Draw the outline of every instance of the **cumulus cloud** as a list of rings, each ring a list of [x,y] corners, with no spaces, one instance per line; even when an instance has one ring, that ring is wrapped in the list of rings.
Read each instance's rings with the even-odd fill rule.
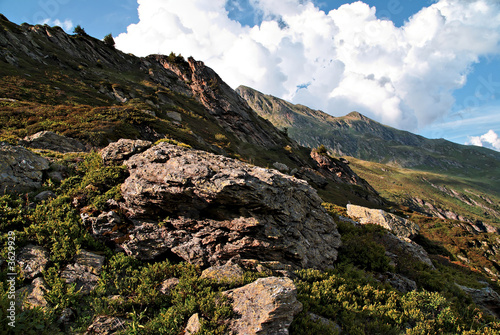
[[[493,130],[489,130],[486,134],[479,136],[473,136],[469,137],[468,145],[473,145],[478,146],[485,147],[499,151],[500,151],[500,138],[497,133],[496,134]]]
[[[500,53],[500,4],[495,0],[441,0],[423,9],[412,17],[401,27],[397,27],[390,21],[377,18],[377,10],[360,1],[345,5],[326,13],[309,1],[299,0],[248,0],[257,16],[261,17],[260,23],[250,27],[231,19],[228,10],[228,0],[214,0],[209,2],[202,0],[138,0],[139,23],[128,26],[127,32],[119,35],[115,40],[119,49],[142,56],[154,53],[168,54],[172,51],[201,60],[214,69],[232,88],[242,84],[273,95],[336,115],[341,115],[356,110],[389,125],[410,130],[425,126],[445,116],[454,103],[453,91],[463,86],[471,67],[481,56]]]
[[[49,19],[45,19],[41,24],[47,24],[51,26],[57,26],[62,27],[65,31],[69,32],[74,26],[72,21],[69,19],[67,19],[63,21],[61,21],[58,19],[53,20]]]

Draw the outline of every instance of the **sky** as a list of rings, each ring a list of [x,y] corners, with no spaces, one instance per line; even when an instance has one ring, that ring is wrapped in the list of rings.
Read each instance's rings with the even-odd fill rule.
[[[140,56],[156,53],[168,54],[172,52],[204,61],[207,66],[211,67],[232,87],[246,85],[263,92],[337,116],[356,111],[384,124],[432,138],[443,138],[461,144],[479,145],[500,151],[500,0],[372,0],[357,1],[325,0],[100,0],[0,0],[0,12],[15,23],[59,25],[70,34],[76,25],[81,25],[92,37],[101,38],[110,33],[114,36],[117,49]]]

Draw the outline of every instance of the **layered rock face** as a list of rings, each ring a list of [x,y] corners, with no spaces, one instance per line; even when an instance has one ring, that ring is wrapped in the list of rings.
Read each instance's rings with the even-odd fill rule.
[[[352,217],[358,218],[361,224],[374,224],[379,225],[394,233],[397,236],[401,238],[411,238],[417,235],[420,229],[418,225],[406,219],[390,213],[388,213],[380,209],[370,209],[365,207],[349,204],[347,207],[347,213]]]
[[[50,165],[48,160],[33,153],[25,148],[18,146],[12,146],[0,141],[0,193],[8,192],[12,193],[30,191],[41,187],[43,179],[43,173],[49,169]]]
[[[42,131],[30,136],[25,137],[23,140],[19,141],[19,143],[25,146],[38,149],[46,149],[55,151],[63,153],[72,152],[79,152],[87,150],[82,143],[75,139],[60,135],[50,131]]]
[[[172,252],[184,260],[204,266],[223,263],[234,257],[281,262],[299,267],[330,268],[337,257],[337,249],[340,244],[340,236],[334,222],[321,205],[321,200],[315,191],[303,181],[276,171],[253,166],[226,157],[176,146],[166,143],[161,143],[141,153],[133,156],[125,162],[129,169],[130,175],[122,186],[123,208],[134,225],[128,232],[128,238],[120,244],[128,253],[144,259],[153,258],[163,253]]]

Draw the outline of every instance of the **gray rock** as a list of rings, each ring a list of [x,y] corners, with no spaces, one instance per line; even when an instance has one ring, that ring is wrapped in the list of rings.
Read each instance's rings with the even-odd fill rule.
[[[41,278],[35,278],[30,285],[22,288],[16,291],[16,296],[19,300],[23,302],[23,307],[30,308],[39,307],[43,307],[47,306],[47,302],[44,297],[44,294],[48,291],[45,285],[46,285],[45,281]]]
[[[404,259],[404,261],[412,260],[424,263],[432,269],[436,269],[435,268],[428,254],[423,247],[414,242],[409,239],[400,238],[392,234],[388,233],[382,237],[382,243],[388,252],[389,255],[394,263],[397,264],[400,262],[400,259]]]
[[[42,274],[42,272],[46,269],[49,262],[49,253],[46,249],[42,247],[29,244],[24,247],[19,251],[17,259],[20,269],[26,279],[32,279]]]
[[[170,118],[178,122],[182,122],[182,117],[180,113],[176,112],[169,112],[168,111],[167,116]]]
[[[221,266],[216,265],[211,267],[204,270],[203,271],[200,278],[206,278],[214,280],[218,282],[235,282],[241,279],[244,273],[243,269],[237,264],[231,262],[227,262],[227,263]]]
[[[98,285],[99,276],[105,257],[83,250],[82,250],[74,257],[75,263],[67,266],[63,272],[62,270],[61,277],[69,284],[76,283],[76,289],[80,291],[83,294],[88,294]]]
[[[495,291],[491,287],[485,283],[487,285],[481,289],[477,289],[464,286],[456,284],[459,288],[470,296],[474,302],[483,309],[489,314],[497,318],[500,318],[500,295]]]
[[[360,206],[348,204],[347,207],[347,212],[349,216],[357,218],[361,224],[374,224],[379,225],[394,233],[397,236],[403,238],[411,238],[417,235],[420,229],[418,225],[406,219],[400,217],[391,213],[388,213],[380,209],[372,209]]]
[[[293,319],[302,309],[302,305],[297,299],[297,290],[291,279],[287,278],[267,277],[269,278],[262,278],[250,284],[224,293],[232,300],[233,311],[240,317],[234,319],[230,322],[229,331],[232,334],[289,334],[288,329]]]
[[[196,333],[200,331],[201,330],[201,326],[200,319],[198,313],[194,313],[189,319],[186,326],[185,331],[185,335],[191,335]]]
[[[389,283],[392,286],[399,291],[403,293],[407,293],[408,292],[417,290],[417,286],[416,282],[410,279],[399,274],[397,274],[388,272],[380,276],[379,279]]]
[[[22,145],[37,149],[46,149],[55,151],[63,153],[74,152],[82,152],[86,150],[85,146],[78,140],[61,135],[55,133],[50,131],[42,131],[33,135],[25,137],[22,141],[18,142]]]
[[[41,192],[34,197],[34,200],[37,202],[46,201],[51,199],[56,198],[56,196],[54,192],[50,191],[44,191],[42,192]]]
[[[49,169],[49,161],[46,159],[20,146],[13,146],[0,141],[0,194],[7,193],[20,193],[34,190],[41,187],[43,178],[43,172]]]
[[[290,170],[288,166],[285,164],[279,162],[275,162],[274,164],[273,162],[273,167],[278,170],[284,172],[286,172]]]
[[[139,140],[121,139],[116,142],[114,142],[109,145],[101,151],[101,155],[103,159],[106,164],[115,163],[119,164],[133,155],[145,151],[153,144],[149,141]]]
[[[115,334],[126,329],[130,321],[129,320],[117,317],[114,317],[102,315],[96,317],[91,325],[87,329],[86,335],[91,335],[95,334],[104,335],[110,335]]]
[[[336,334],[340,334],[342,333],[342,329],[341,328],[338,324],[331,320],[315,314],[309,312],[308,314],[310,319],[315,322],[321,324],[326,327],[336,332]]]
[[[178,278],[172,277],[163,281],[159,290],[162,294],[169,295],[174,288],[179,284],[179,280]]]
[[[101,236],[105,234],[112,234],[116,232],[116,228],[122,223],[120,216],[114,211],[105,212],[100,214],[97,218],[91,220],[92,229],[92,233],[97,236]]]
[[[322,201],[314,190],[303,181],[276,171],[252,166],[237,160],[200,151],[180,147],[163,142],[140,154],[135,155],[125,162],[131,174],[122,185],[122,192],[125,202],[122,207],[130,218],[136,221],[134,229],[129,232],[130,240],[121,245],[126,251],[143,259],[145,255],[155,256],[170,251],[187,261],[204,266],[224,263],[235,256],[270,261],[277,261],[301,267],[329,268],[337,258],[337,249],[340,244],[340,236],[333,220],[321,205]],[[161,226],[153,222],[159,217],[166,217]]]
[[[58,322],[60,323],[67,324],[71,322],[74,319],[75,315],[75,314],[71,308],[65,308],[61,313],[60,317],[58,318]]]

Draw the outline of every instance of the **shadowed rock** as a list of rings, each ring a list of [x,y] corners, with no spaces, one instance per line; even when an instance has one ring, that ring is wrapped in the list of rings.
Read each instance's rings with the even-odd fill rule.
[[[49,169],[49,161],[46,159],[20,146],[13,146],[0,141],[0,195],[6,192],[11,193],[17,193],[31,191],[41,187],[43,179],[43,172]]]

